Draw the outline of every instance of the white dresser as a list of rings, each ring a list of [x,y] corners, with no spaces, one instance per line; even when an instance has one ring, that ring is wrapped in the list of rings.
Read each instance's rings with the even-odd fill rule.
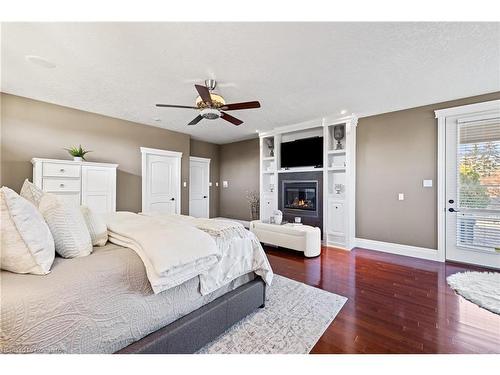
[[[112,212],[116,210],[116,174],[117,164],[98,163],[92,162],[50,159],[34,158],[31,161],[33,165],[33,183],[44,191],[56,194],[78,205],[86,205],[93,211],[101,213]]]

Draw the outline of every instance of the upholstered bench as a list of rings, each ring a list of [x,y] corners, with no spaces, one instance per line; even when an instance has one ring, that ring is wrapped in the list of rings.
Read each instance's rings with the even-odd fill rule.
[[[312,257],[319,256],[321,252],[321,232],[319,228],[306,225],[285,224],[281,225],[264,223],[259,220],[255,220],[250,223],[250,231],[256,235],[260,242],[291,249],[303,252],[306,257]]]

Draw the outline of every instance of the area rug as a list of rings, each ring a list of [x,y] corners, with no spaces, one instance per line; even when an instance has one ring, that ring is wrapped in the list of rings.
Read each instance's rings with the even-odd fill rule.
[[[266,303],[265,308],[259,309],[229,329],[215,340],[198,351],[201,354],[229,354],[233,353],[248,354],[308,354],[346,302],[346,298],[275,274],[271,287],[267,288]]]
[[[447,281],[451,288],[455,290],[461,296],[477,305],[494,313],[500,314],[500,272],[463,272],[454,274],[448,277]]]

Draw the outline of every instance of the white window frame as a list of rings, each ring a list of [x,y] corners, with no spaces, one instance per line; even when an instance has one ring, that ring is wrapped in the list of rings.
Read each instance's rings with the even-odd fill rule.
[[[453,118],[458,121],[464,118],[469,118],[472,116],[485,116],[489,114],[496,115],[500,112],[500,99],[490,101],[460,106],[443,109],[434,111],[437,119],[438,133],[438,148],[437,171],[437,212],[438,234],[438,260],[444,262],[446,258],[446,119]]]

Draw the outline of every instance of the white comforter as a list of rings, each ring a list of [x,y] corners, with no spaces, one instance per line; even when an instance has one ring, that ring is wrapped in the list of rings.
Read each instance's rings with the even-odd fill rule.
[[[204,228],[207,232],[211,234],[222,256],[216,264],[206,271],[200,274],[200,292],[204,295],[212,292],[240,276],[252,271],[258,275],[270,286],[273,276],[272,270],[266,255],[259,241],[254,234],[244,228],[241,224],[234,222],[234,228],[228,230],[227,225],[214,219],[209,219],[214,221],[212,225],[207,224],[207,219],[198,219],[190,216],[182,215],[173,215],[149,214],[149,216],[166,227],[169,227],[178,223],[190,226],[194,228]],[[216,235],[216,228],[221,228],[221,235]]]
[[[222,254],[215,241],[210,235],[191,226],[178,222],[171,222],[168,226],[153,218],[127,212],[118,212],[105,216],[109,234],[109,241],[118,245],[130,248],[136,252],[144,264],[147,276],[155,293],[159,293],[178,285],[205,272],[221,260]]]

